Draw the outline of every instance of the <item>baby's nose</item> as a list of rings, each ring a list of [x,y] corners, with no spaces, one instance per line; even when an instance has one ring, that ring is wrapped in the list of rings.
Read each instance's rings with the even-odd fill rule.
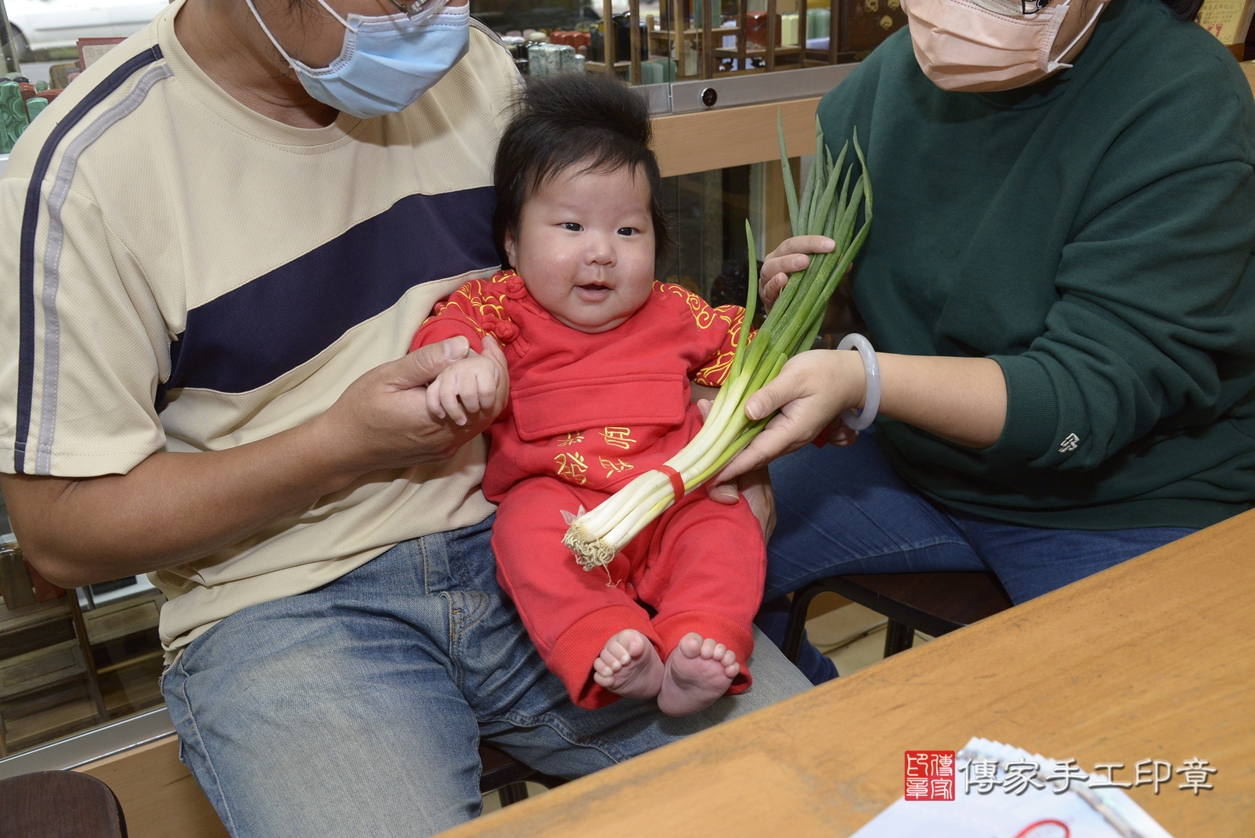
[[[604,236],[595,236],[591,238],[589,245],[588,256],[590,262],[598,264],[613,264],[615,257],[615,248],[612,240]]]

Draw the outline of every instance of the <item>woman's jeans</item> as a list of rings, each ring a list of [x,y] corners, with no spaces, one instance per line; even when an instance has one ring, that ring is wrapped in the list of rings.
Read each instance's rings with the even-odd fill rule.
[[[559,680],[548,673],[514,611],[497,586],[490,538],[492,518],[477,526],[405,542],[321,589],[251,607],[226,618],[189,645],[163,675],[163,690],[180,739],[181,755],[232,835],[265,838],[324,836],[421,836],[449,828],[480,813],[478,744],[484,740],[544,773],[571,778],[609,766],[726,719],[770,704],[810,686],[761,634],[752,662],[755,679],[751,692],[722,699],[701,713],[679,719],[662,716],[653,701],[622,700],[597,712],[575,708]]]
[[[1174,527],[1097,531],[1045,529],[1007,524],[949,510],[930,501],[899,478],[878,447],[872,433],[864,432],[855,444],[846,448],[809,446],[774,462],[770,467],[778,523],[769,543],[765,603],[755,623],[778,644],[783,644],[788,607],[785,595],[819,579],[842,574],[947,571],[989,571],[995,573],[1014,602],[1018,604],[1190,534],[1194,529]],[[815,684],[836,676],[835,667],[807,642],[797,663]]]

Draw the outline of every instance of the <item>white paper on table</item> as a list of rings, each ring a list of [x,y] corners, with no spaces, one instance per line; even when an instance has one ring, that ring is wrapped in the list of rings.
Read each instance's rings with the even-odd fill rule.
[[[861,829],[852,838],[899,838],[925,835],[929,838],[1173,838],[1156,821],[1119,788],[1088,788],[1083,781],[1073,781],[1068,791],[1056,793],[1049,782],[1044,789],[1028,788],[1021,794],[1009,794],[997,788],[983,795],[974,789],[963,793],[963,780],[972,759],[986,759],[998,762],[998,777],[1006,776],[1001,767],[1007,762],[1034,761],[1041,767],[1038,778],[1043,780],[1054,771],[1055,761],[997,742],[973,737],[957,755],[955,801],[908,801],[902,797]],[[1045,821],[1057,821],[1067,828],[1050,824]]]

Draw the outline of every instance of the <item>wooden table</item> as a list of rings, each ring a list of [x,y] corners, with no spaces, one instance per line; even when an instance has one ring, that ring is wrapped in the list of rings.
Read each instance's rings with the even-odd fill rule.
[[[959,750],[972,735],[994,739],[1059,760],[1074,757],[1087,772],[1098,762],[1125,762],[1115,780],[1132,780],[1134,763],[1153,757],[1180,767],[1186,759],[1201,757],[1220,771],[1211,777],[1214,791],[1179,791],[1180,775],[1154,795],[1149,785],[1129,790],[1131,797],[1177,838],[1255,837],[1255,512],[1251,512],[772,707],[529,800],[444,834],[454,836],[765,836],[842,836],[851,834],[902,795],[904,749]]]

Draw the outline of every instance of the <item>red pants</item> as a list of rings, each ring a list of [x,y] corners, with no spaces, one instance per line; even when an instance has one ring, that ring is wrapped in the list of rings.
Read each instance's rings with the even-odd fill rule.
[[[650,640],[664,662],[685,634],[695,632],[723,643],[734,652],[742,668],[728,693],[744,692],[751,680],[746,663],[753,648],[751,622],[761,601],[765,572],[765,550],[761,527],[743,497],[733,506],[711,501],[702,487],[689,494],[638,535],[606,568],[585,571],[561,540],[568,528],[561,510],[592,509],[608,497],[607,493],[588,490],[548,477],[534,477],[514,485],[499,505],[492,541],[497,560],[499,584],[513,600],[530,635],[550,670],[560,677],[576,705],[592,710],[610,704],[619,697],[592,681],[592,663],[615,632],[632,627]]]

